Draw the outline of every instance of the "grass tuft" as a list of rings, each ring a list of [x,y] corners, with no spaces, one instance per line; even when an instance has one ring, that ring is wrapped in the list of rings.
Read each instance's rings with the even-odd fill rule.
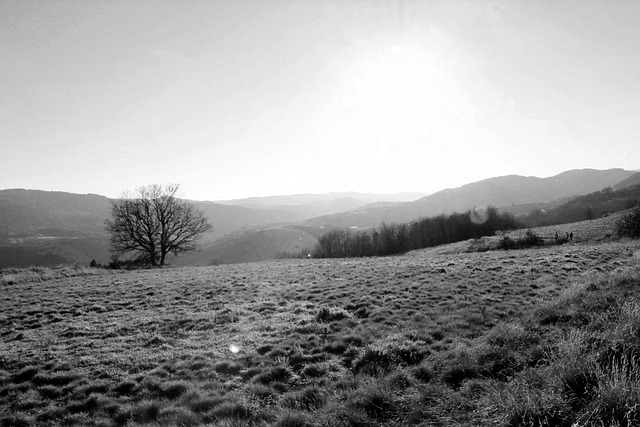
[[[322,389],[317,386],[309,386],[299,390],[285,394],[282,399],[282,406],[293,409],[312,411],[312,410],[316,410],[324,405],[327,398],[327,393]]]
[[[264,384],[268,384],[276,382],[285,383],[292,378],[293,374],[287,367],[281,366],[276,366],[270,368],[254,377],[253,381]]]
[[[38,374],[39,370],[38,368],[33,366],[25,367],[11,378],[11,382],[16,383],[20,383],[25,382],[31,380]]]
[[[176,399],[187,393],[187,392],[191,390],[191,385],[186,382],[173,382],[164,386],[162,393],[162,397],[169,399]]]
[[[237,375],[243,370],[243,365],[237,362],[227,361],[217,363],[214,367],[214,371],[221,374],[230,375]]]
[[[158,423],[160,425],[170,425],[184,427],[189,427],[202,425],[200,417],[187,409],[188,408],[181,407],[169,406],[161,409],[157,417]]]
[[[276,422],[272,425],[275,427],[312,427],[316,425],[313,421],[313,418],[309,415],[305,413],[301,412],[286,412],[278,418]]]

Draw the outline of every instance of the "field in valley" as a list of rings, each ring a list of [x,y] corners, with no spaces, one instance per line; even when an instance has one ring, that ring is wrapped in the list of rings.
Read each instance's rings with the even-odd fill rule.
[[[572,425],[588,409],[558,406],[548,410],[540,397],[541,419],[523,409],[516,398],[523,375],[550,368],[558,340],[565,340],[579,313],[569,307],[584,302],[583,292],[610,292],[610,286],[625,285],[624,305],[636,300],[627,287],[638,285],[639,245],[633,241],[611,242],[582,237],[580,226],[572,226],[577,240],[563,245],[508,251],[465,252],[472,244],[467,242],[383,258],[327,260],[284,260],[219,266],[130,271],[67,272],[68,277],[27,277],[20,272],[5,272],[0,281],[0,425],[204,425],[236,426],[515,425]],[[597,315],[609,316],[619,304],[612,302]]]

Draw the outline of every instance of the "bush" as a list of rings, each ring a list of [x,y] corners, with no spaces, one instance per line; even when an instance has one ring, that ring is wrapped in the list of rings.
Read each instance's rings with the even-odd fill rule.
[[[531,230],[527,230],[524,236],[518,239],[514,239],[506,235],[502,237],[498,246],[499,248],[504,250],[517,249],[527,248],[540,246],[544,245],[544,239],[532,231]]]
[[[107,267],[99,263],[94,259],[92,259],[89,265],[90,268],[105,268]]]
[[[539,246],[544,244],[544,239],[536,234],[532,231],[531,230],[527,230],[524,237],[521,240],[522,244],[526,246],[526,247]]]
[[[316,314],[315,318],[317,322],[324,323],[328,323],[334,321],[338,321],[347,318],[351,318],[351,314],[347,311],[339,307],[332,307],[330,308],[326,307],[322,307]]]
[[[640,238],[640,205],[634,208],[630,213],[624,216],[616,221],[616,233],[621,237]]]

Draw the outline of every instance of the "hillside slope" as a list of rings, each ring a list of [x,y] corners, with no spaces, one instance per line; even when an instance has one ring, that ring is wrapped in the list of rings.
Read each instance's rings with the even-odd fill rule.
[[[301,194],[259,197],[221,201],[215,202],[232,206],[239,206],[257,209],[274,210],[291,213],[302,217],[301,219],[306,219],[358,209],[370,204],[383,203],[390,204],[414,201],[425,196],[425,193],[411,193],[381,194],[350,192],[334,192],[322,194]]]
[[[355,226],[361,228],[378,226],[382,222],[408,222],[418,218],[453,212],[463,212],[472,207],[489,205],[514,207],[527,202],[532,208],[553,201],[555,206],[561,204],[558,199],[589,193],[620,184],[632,182],[635,172],[616,169],[602,171],[584,169],[570,171],[548,178],[524,177],[515,175],[493,178],[442,191],[412,202],[400,203],[392,201],[361,205],[370,195],[355,193],[334,193],[323,195],[300,195],[245,199],[235,202],[254,206],[235,206],[212,202],[193,202],[213,223],[213,231],[204,235],[199,243],[203,251],[175,261],[181,264],[189,263],[204,265],[272,259],[284,252],[294,252],[313,247],[319,236],[333,228]],[[104,222],[109,216],[110,200],[103,196],[15,189],[0,191],[0,268],[11,266],[48,265],[73,262],[86,263],[94,259],[101,263],[109,261],[108,238],[104,230]],[[351,209],[355,206],[355,210],[303,220],[317,212]]]
[[[616,184],[630,177],[634,172],[621,169],[597,170],[589,169],[567,171],[549,178],[527,177],[514,175],[492,178],[465,185],[454,189],[446,189],[416,201],[388,207],[365,207],[355,211],[316,218],[306,221],[308,225],[342,227],[367,227],[376,226],[383,222],[407,222],[420,217],[426,217],[455,212],[463,212],[474,207],[490,205],[498,207],[539,202],[549,202],[566,197],[594,192]]]
[[[640,172],[637,172],[626,179],[613,186],[614,191],[615,190],[620,190],[629,187],[633,186],[640,185]]]
[[[111,257],[108,250],[109,238],[104,228],[105,220],[110,217],[110,198],[92,194],[85,195],[60,192],[52,192],[36,190],[10,189],[0,191],[0,268],[36,265],[54,265],[62,263],[88,263],[93,259],[105,264]],[[288,212],[222,205],[217,203],[195,201],[196,208],[201,209],[213,225],[213,230],[202,237],[203,245],[235,231],[250,229],[274,223],[298,221],[303,217]]]
[[[206,245],[200,250],[174,259],[171,263],[178,265],[208,266],[222,264],[229,264],[277,259],[285,254],[297,254],[307,248],[313,248],[317,242],[319,236],[325,231],[314,227],[289,225],[290,226],[277,226],[240,233],[232,234]]]
[[[456,426],[636,426],[640,421],[640,385],[638,381],[640,253],[637,242],[580,243],[575,240],[567,244],[512,251],[469,252],[452,247],[421,250],[394,257],[339,260],[285,260],[207,267],[112,271],[97,269],[33,269],[0,273],[0,327],[3,366],[0,370],[0,425],[224,425],[422,427],[429,425]]]

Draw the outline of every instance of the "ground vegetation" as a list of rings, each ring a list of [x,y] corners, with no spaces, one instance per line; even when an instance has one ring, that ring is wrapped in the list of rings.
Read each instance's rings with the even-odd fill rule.
[[[382,223],[379,227],[369,230],[335,229],[321,236],[316,246],[311,252],[313,258],[338,258],[392,255],[418,249],[436,246],[494,234],[499,231],[511,230],[520,226],[511,214],[499,212],[495,207],[489,207],[485,209],[476,209],[466,212],[419,219],[410,223],[390,224]]]
[[[637,333],[640,323],[640,248],[636,241],[585,241],[508,251],[468,252],[468,242],[415,251],[400,256],[344,259],[284,260],[212,267],[116,271],[97,269],[90,275],[24,280],[0,280],[0,425],[52,425],[139,426],[157,425],[264,426],[484,426],[631,426],[640,423],[640,343]],[[594,231],[573,224],[576,236],[585,236]],[[543,237],[545,230],[532,230]]]

